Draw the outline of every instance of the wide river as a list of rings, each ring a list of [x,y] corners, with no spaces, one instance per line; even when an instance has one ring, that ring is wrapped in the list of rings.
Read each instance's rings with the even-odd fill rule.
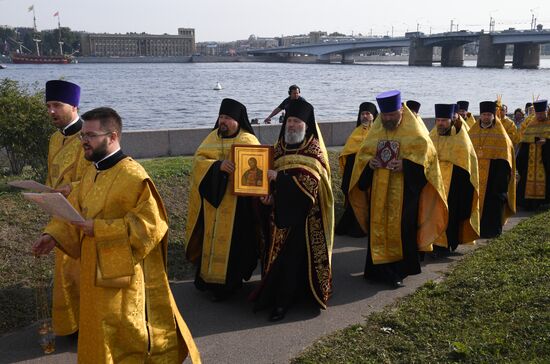
[[[78,83],[82,87],[81,106],[82,112],[98,106],[109,106],[115,108],[123,117],[125,128],[134,130],[180,128],[212,127],[216,119],[220,102],[225,97],[235,98],[247,106],[250,119],[257,118],[261,121],[287,96],[288,85],[296,84],[301,87],[303,97],[313,104],[318,121],[341,121],[356,119],[358,105],[364,101],[374,101],[376,94],[386,90],[401,89],[404,100],[413,99],[423,103],[420,112],[422,116],[434,116],[434,103],[449,103],[468,99],[471,104],[470,111],[477,112],[479,101],[496,99],[497,95],[502,95],[510,110],[523,106],[534,97],[550,98],[550,59],[541,59],[541,67],[537,70],[516,70],[508,66],[504,69],[477,69],[474,61],[465,61],[466,67],[457,68],[427,67],[409,67],[403,62],[353,65],[327,64],[245,63],[103,64],[41,65],[21,65],[9,64],[7,69],[0,70],[0,78],[10,78],[32,87],[35,83],[41,88],[47,80],[61,78]],[[224,88],[220,91],[212,90],[218,81]]]

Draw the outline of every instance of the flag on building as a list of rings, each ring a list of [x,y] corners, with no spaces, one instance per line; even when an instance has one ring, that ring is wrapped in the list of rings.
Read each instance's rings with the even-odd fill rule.
[[[34,10],[34,5],[30,5],[32,6],[29,6],[28,11],[29,12]]]
[[[59,16],[59,12],[58,11],[54,13],[53,16],[56,17],[54,16]]]

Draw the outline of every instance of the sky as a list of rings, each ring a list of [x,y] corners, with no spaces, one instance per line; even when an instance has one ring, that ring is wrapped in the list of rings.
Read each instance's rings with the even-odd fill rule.
[[[317,30],[347,34],[380,35],[393,35],[401,36],[407,31],[419,30],[428,34],[449,31],[452,20],[461,29],[476,31],[483,29],[488,30],[491,16],[495,19],[495,30],[512,28],[529,30],[532,14],[546,27],[550,29],[550,0],[504,1],[463,0],[459,1],[429,0],[407,0],[382,1],[360,0],[234,0],[156,0],[152,1],[136,0],[0,0],[0,26],[32,26],[32,13],[27,10],[33,4],[36,13],[38,30],[57,27],[57,19],[52,15],[59,10],[62,25],[72,29],[98,33],[146,32],[152,34],[176,34],[179,27],[195,28],[196,41],[227,41],[247,38],[253,34],[259,37],[304,34]]]

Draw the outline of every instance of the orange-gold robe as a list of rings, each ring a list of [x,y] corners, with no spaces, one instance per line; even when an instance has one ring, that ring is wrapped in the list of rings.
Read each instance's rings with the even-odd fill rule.
[[[79,278],[80,264],[79,259],[72,258],[58,249],[55,249],[55,266],[53,292],[52,315],[53,329],[56,335],[68,335],[78,330],[79,308]],[[78,184],[85,170],[91,164],[84,159],[83,150],[77,134],[65,137],[59,130],[51,136],[49,144],[47,185],[54,188],[70,185],[72,189]]]
[[[178,310],[171,292],[166,272],[168,220],[163,203],[153,183],[140,165],[127,156],[109,169],[97,171],[93,168],[88,168],[79,185],[74,189],[69,197],[70,202],[84,218],[93,220],[93,237],[88,236],[72,225],[54,218],[44,231],[56,239],[60,248],[72,257],[81,259],[80,291],[80,312],[78,346],[78,363],[181,363],[189,352],[194,364],[200,362],[200,357],[189,331]]]
[[[479,182],[479,197],[481,233],[481,237],[493,237],[499,235],[507,218],[513,215],[516,209],[515,200],[516,192],[514,147],[505,129],[500,120],[496,118],[491,128],[481,128],[479,120],[469,131],[470,138],[475,149],[478,160]]]
[[[456,248],[455,244],[465,244],[472,243],[479,237],[480,231],[479,200],[479,188],[478,165],[475,151],[467,131],[467,125],[463,124],[458,133],[453,125],[449,135],[439,135],[436,127],[429,133],[438,154],[438,158],[444,184],[448,199],[449,215],[449,225],[454,224],[459,226],[449,226],[446,233],[437,238],[434,244],[445,248]],[[466,191],[471,191],[471,201],[469,196],[454,196],[449,194],[452,189],[454,193],[459,191],[466,195]],[[463,220],[459,215],[467,212],[468,218]],[[449,231],[455,232],[456,236],[446,236]],[[454,183],[459,184],[468,184],[472,186],[453,186]],[[456,239],[456,241],[449,241],[449,239]],[[459,168],[455,172],[455,166]]]

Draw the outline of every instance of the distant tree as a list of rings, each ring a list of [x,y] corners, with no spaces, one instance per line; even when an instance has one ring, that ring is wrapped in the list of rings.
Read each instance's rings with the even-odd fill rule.
[[[17,81],[5,78],[0,81],[0,148],[6,151],[10,165],[11,174],[20,174],[25,166],[29,166],[38,180],[44,181],[47,173],[47,157],[49,136],[53,133],[54,129],[50,121],[44,101],[44,91],[34,86],[34,90],[30,91],[28,87],[20,85]]]
[[[344,36],[346,35],[338,32],[332,32],[334,33],[330,33],[329,36]]]

